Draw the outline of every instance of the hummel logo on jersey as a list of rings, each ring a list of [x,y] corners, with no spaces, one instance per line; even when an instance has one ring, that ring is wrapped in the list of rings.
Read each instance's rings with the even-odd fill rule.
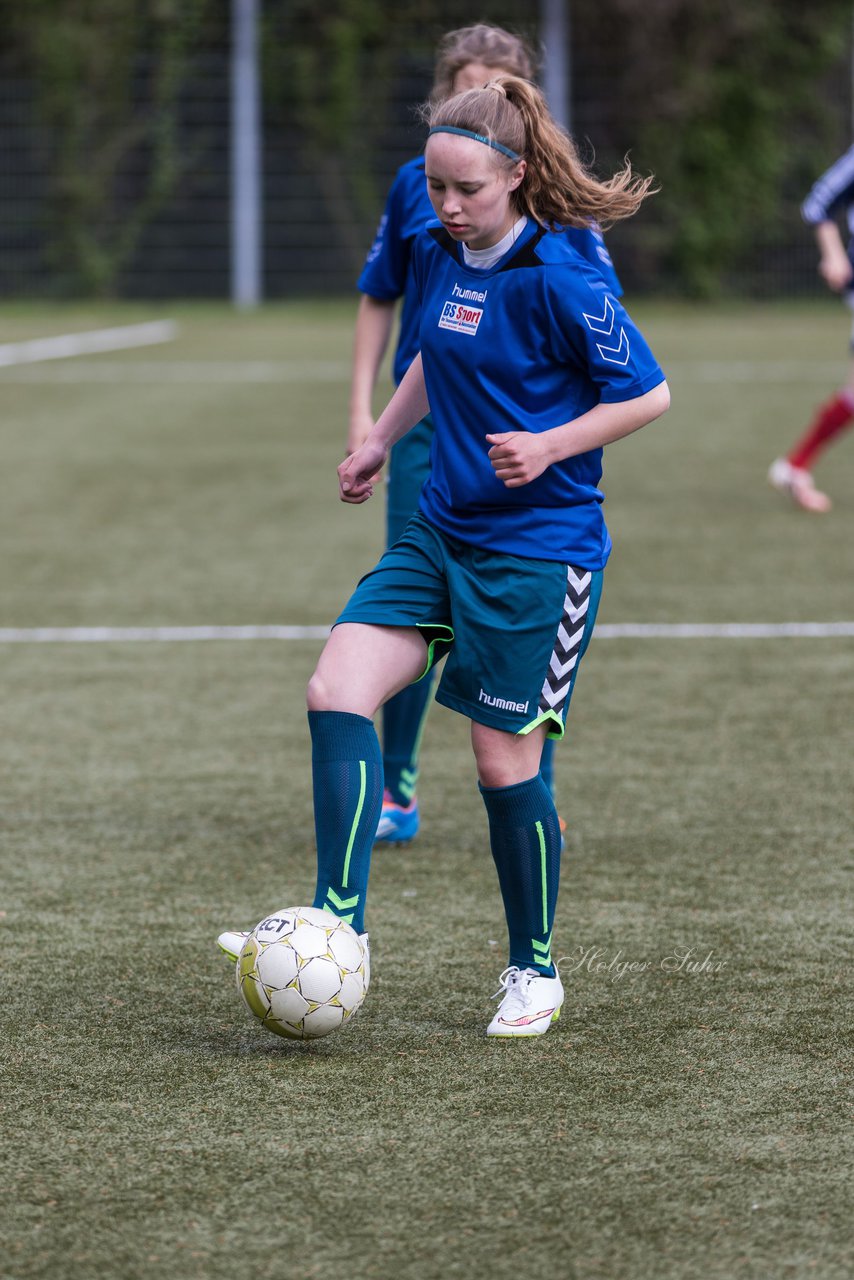
[[[480,291],[468,288],[464,289],[454,283],[452,290],[452,296],[468,302],[486,302],[487,290]]]
[[[515,711],[523,714],[527,712],[529,703],[526,701],[524,704],[489,695],[481,688],[479,695],[479,701],[498,709]]]
[[[453,330],[471,335],[475,335],[483,314],[483,309],[451,301],[446,301],[443,306],[438,325],[442,328]]]

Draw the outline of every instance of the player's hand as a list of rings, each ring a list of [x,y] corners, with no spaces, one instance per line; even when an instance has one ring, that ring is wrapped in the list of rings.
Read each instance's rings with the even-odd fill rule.
[[[827,253],[822,255],[819,264],[819,272],[827,285],[836,292],[842,292],[852,282],[852,265],[845,251],[838,253]]]
[[[374,427],[374,419],[370,414],[360,413],[351,413],[348,428],[346,447],[346,452],[348,456],[352,455],[364,444]],[[376,483],[379,478],[379,471],[372,478],[372,483]]]
[[[508,488],[520,487],[534,480],[545,471],[551,461],[542,435],[530,432],[510,432],[486,435],[487,443],[491,445],[488,455],[497,477]]]
[[[368,440],[338,466],[339,494],[342,501],[354,504],[362,503],[372,496],[374,484],[377,475],[386,460],[387,450],[382,446]]]

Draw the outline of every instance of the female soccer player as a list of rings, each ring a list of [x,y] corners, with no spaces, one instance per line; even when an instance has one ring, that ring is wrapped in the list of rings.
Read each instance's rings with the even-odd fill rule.
[[[820,255],[819,271],[826,284],[834,291],[843,294],[849,307],[854,309],[854,237],[845,249],[836,218],[842,210],[846,214],[850,232],[854,232],[854,146],[823,174],[814,185],[802,207],[802,214],[806,222],[813,226]],[[818,407],[811,425],[785,457],[776,459],[770,469],[768,478],[773,487],[788,495],[795,504],[805,510],[820,514],[828,512],[832,505],[830,497],[816,487],[811,472],[812,467],[829,444],[854,421],[854,359],[852,359],[846,384]],[[852,329],[851,348],[854,353],[854,329]]]
[[[572,142],[551,118],[540,92],[519,77],[501,77],[432,107],[425,158],[426,179],[438,224],[413,243],[413,268],[420,312],[420,351],[366,439],[338,468],[342,501],[364,503],[391,448],[430,412],[434,426],[431,470],[407,530],[355,589],[324,649],[308,688],[318,865],[315,904],[343,917],[362,933],[371,850],[383,802],[382,758],[372,716],[393,696],[425,674],[442,653],[449,654],[436,699],[467,716],[509,934],[509,964],[500,977],[501,1003],[486,1034],[507,1037],[541,1035],[559,1015],[564,992],[550,952],[558,887],[560,836],[554,801],[538,770],[545,736],[560,739],[579,664],[593,627],[610,541],[601,512],[601,449],[658,417],[670,404],[666,382],[645,341],[599,275],[575,249],[562,227],[610,224],[635,212],[650,188],[627,168],[601,183],[582,167]]]
[[[392,328],[397,300],[403,298],[399,336],[393,363],[393,379],[399,384],[419,349],[419,304],[413,269],[413,244],[433,215],[424,174],[423,153],[400,169],[391,188],[375,240],[357,285],[362,294],[356,321],[347,449],[351,454],[363,443],[374,426],[372,396]],[[390,699],[383,708],[383,757],[385,788],[383,808],[376,839],[387,842],[407,842],[417,834],[420,819],[416,790],[420,741],[433,690],[432,674]],[[504,73],[531,80],[535,70],[533,54],[521,38],[498,27],[478,24],[447,33],[439,44],[431,100],[434,104]],[[393,446],[389,463],[386,514],[387,547],[394,545],[418,506],[418,497],[428,472],[433,425],[429,414]],[[602,237],[594,228],[580,226],[566,229],[573,245],[597,267],[616,297],[622,292]],[[540,769],[549,786],[553,785],[553,742],[547,743]]]

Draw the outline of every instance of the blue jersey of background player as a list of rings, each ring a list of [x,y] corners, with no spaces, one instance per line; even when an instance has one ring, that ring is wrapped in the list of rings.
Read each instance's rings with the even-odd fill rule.
[[[818,272],[830,289],[844,295],[850,308],[854,303],[854,146],[818,178],[801,207],[803,218],[813,228],[819,252]],[[811,469],[826,449],[854,420],[854,355],[852,355],[846,383],[818,406],[807,428],[784,457],[777,458],[770,467],[768,478],[772,486],[786,495],[801,509],[817,514],[828,513],[832,505],[830,497],[815,486]],[[840,233],[839,222],[844,216],[849,234],[847,249]],[[854,327],[851,336],[851,349],[854,354]]]
[[[373,428],[372,397],[380,365],[390,337],[396,303],[402,300],[398,338],[393,364],[393,379],[399,383],[419,349],[420,309],[412,270],[413,246],[433,214],[426,186],[423,155],[401,166],[389,193],[381,222],[357,285],[363,295],[357,320],[347,450],[353,453]],[[415,792],[421,736],[432,693],[432,681],[426,678],[389,701],[383,708],[383,751],[386,791],[377,839],[398,842],[411,839],[418,831],[419,813]],[[535,65],[529,49],[517,36],[483,23],[446,34],[439,47],[433,95],[434,101],[477,86],[501,73],[532,77]],[[395,445],[390,458],[386,506],[386,545],[397,542],[415,509],[429,468],[433,424],[428,416]],[[593,228],[568,228],[565,234],[580,254],[596,267],[616,297],[622,291],[602,236]],[[542,769],[548,786],[553,789],[553,743],[545,748]]]

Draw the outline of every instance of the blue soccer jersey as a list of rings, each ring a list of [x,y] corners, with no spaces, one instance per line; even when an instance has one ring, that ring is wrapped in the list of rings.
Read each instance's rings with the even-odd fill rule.
[[[427,190],[423,154],[401,167],[390,190],[383,215],[358,283],[359,291],[386,302],[403,298],[398,339],[393,365],[394,383],[399,383],[419,349],[419,303],[412,270],[413,246],[416,238],[435,217]],[[622,289],[602,235],[595,229],[567,228],[564,233],[579,253],[597,268],[614,296],[621,297]]]
[[[601,510],[602,449],[594,450],[550,466],[538,479],[518,488],[508,488],[494,475],[485,435],[520,430],[542,432],[577,418],[601,402],[620,402],[638,397],[661,383],[664,377],[647,344],[598,272],[575,250],[564,232],[549,232],[530,221],[517,242],[499,262],[487,270],[466,267],[458,246],[438,224],[416,240],[414,265],[421,308],[420,341],[428,396],[435,427],[430,471],[419,505],[428,520],[459,541],[503,553],[575,564],[591,570],[602,569],[610,552],[610,541]]]
[[[383,215],[358,283],[360,291],[380,300],[390,301],[402,298],[399,335],[393,366],[393,381],[399,383],[419,349],[419,303],[411,267],[413,243],[434,215],[427,193],[424,162],[421,156],[401,167],[390,190]]]

